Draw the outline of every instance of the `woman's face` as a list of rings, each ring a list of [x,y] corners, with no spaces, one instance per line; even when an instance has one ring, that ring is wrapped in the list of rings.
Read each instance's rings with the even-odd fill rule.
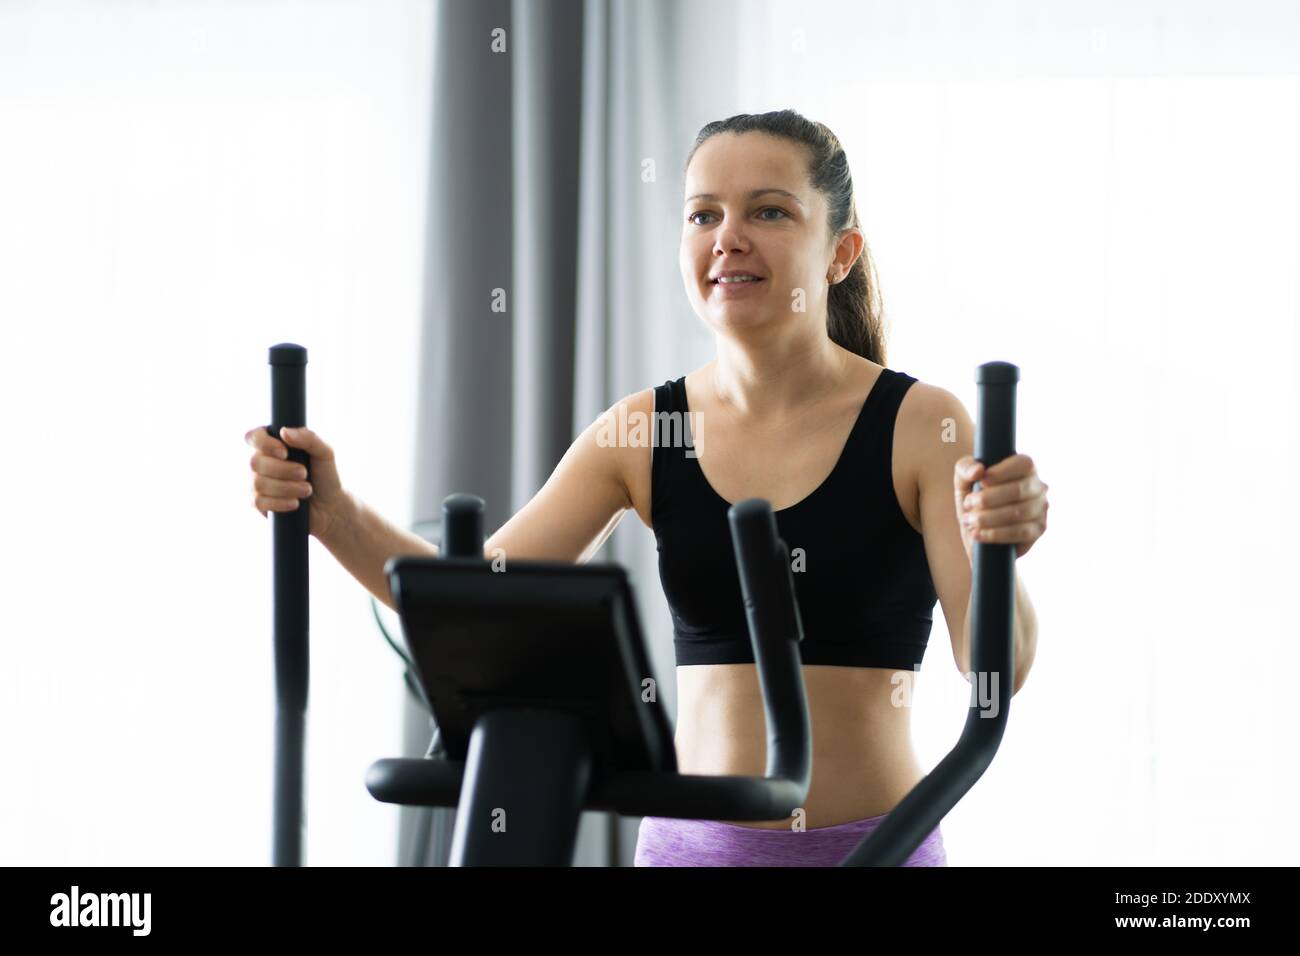
[[[683,228],[678,262],[693,310],[715,331],[736,330],[773,322],[804,320],[825,322],[828,268],[834,257],[828,226],[826,202],[807,180],[807,150],[796,143],[759,133],[719,134],[708,139],[694,154],[686,172]],[[716,276],[729,270],[753,273],[760,281],[720,284]]]

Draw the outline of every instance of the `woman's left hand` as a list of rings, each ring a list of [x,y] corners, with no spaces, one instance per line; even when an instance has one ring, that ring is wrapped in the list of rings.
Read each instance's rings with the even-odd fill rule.
[[[972,456],[965,456],[955,464],[954,483],[958,520],[969,552],[972,543],[1015,543],[1017,560],[1023,556],[1046,531],[1048,504],[1046,494],[1049,486],[1039,480],[1032,459],[1025,454],[1014,454],[987,469]],[[976,492],[973,486],[978,480],[983,487]]]

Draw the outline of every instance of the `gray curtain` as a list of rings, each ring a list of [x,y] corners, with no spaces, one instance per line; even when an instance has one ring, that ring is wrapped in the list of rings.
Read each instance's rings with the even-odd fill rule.
[[[416,522],[435,538],[441,500],[451,492],[470,492],[485,498],[489,534],[539,491],[577,434],[618,398],[683,374],[713,358],[713,339],[689,307],[677,266],[685,157],[701,125],[736,112],[736,53],[719,41],[742,14],[736,2],[693,3],[680,0],[441,0],[436,15],[424,310],[417,409]],[[675,715],[671,623],[660,586],[654,537],[631,511],[595,560],[619,562],[631,572],[662,696]],[[584,814],[574,861],[578,865],[632,865],[638,820],[591,812]],[[445,863],[454,811],[401,809],[398,862]],[[422,755],[429,745],[429,718],[408,694],[404,753]]]

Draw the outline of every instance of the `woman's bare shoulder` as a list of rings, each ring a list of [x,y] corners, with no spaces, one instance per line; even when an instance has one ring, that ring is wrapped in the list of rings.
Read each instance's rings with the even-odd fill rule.
[[[605,411],[607,440],[618,449],[616,457],[619,472],[631,505],[647,528],[651,527],[650,501],[651,497],[651,430],[654,426],[655,386],[649,386],[623,396]]]
[[[627,423],[627,440],[620,445],[621,452],[618,457],[622,476],[632,506],[647,528],[652,528],[651,500],[652,432],[655,414],[664,410],[656,408],[655,397],[657,386],[649,386],[626,395],[610,407],[610,412],[625,419]],[[713,362],[687,372],[685,377],[693,382],[699,374],[706,372]],[[633,423],[644,422],[644,429],[640,434],[633,430]]]

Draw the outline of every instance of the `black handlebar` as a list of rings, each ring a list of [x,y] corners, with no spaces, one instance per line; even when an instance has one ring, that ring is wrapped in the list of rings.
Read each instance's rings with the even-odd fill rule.
[[[804,638],[786,544],[779,536],[774,514],[768,501],[756,498],[739,501],[728,510],[739,577],[764,704],[768,736],[766,776],[799,782],[806,788],[811,778],[811,729],[803,680],[799,644]]]
[[[309,499],[301,499],[296,511],[272,513],[273,533],[273,614],[276,703],[272,862],[276,866],[300,866],[303,862],[305,733],[309,670],[309,618],[308,561]],[[286,343],[270,347],[272,422],[267,431],[279,440],[281,426],[298,427],[306,425],[305,372],[307,353],[301,346]],[[309,456],[301,450],[289,448],[289,458],[309,468]]]
[[[971,624],[971,701],[965,726],[957,744],[923,780],[890,812],[884,821],[840,864],[846,866],[900,866],[983,774],[994,757],[1006,727],[1014,678],[1013,630],[1015,545],[977,542],[973,546]],[[990,362],[979,366],[976,378],[978,389],[978,423],[973,456],[988,467],[1014,454],[1017,366],[1004,362]]]

